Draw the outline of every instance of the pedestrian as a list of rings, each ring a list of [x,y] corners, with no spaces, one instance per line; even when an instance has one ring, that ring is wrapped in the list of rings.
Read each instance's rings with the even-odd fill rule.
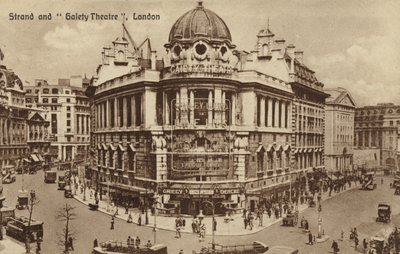
[[[73,243],[73,238],[71,237],[70,236],[68,240],[69,246],[69,248],[72,250],[74,250]]]
[[[184,254],[183,249],[181,249],[179,253],[180,254]]]
[[[247,229],[248,221],[248,220],[245,216],[244,221],[244,229]]]
[[[381,178],[381,185],[383,185],[383,178]]]
[[[140,245],[141,241],[139,237],[140,236],[137,236],[135,242],[135,244],[138,248]]]
[[[341,233],[341,241],[345,240],[344,239],[344,232],[342,228]]]
[[[308,235],[308,243],[309,245],[313,245],[313,236],[311,232],[309,232]]]
[[[357,235],[355,238],[355,249],[357,249],[359,242]]]
[[[196,227],[195,216],[192,221],[192,225],[191,223],[192,227],[192,232],[195,233],[196,233]]]
[[[338,243],[334,240],[333,240],[331,248],[333,249],[333,253],[335,254],[339,252],[339,250]]]
[[[127,223],[132,223],[132,217],[131,213],[129,213],[127,221]]]
[[[93,242],[93,248],[99,247],[98,246],[98,241],[96,237]]]
[[[368,244],[366,238],[364,238],[363,241],[363,247],[364,251],[366,251],[368,246]]]
[[[146,245],[147,249],[148,248],[152,247],[152,245],[150,241],[149,239]]]
[[[139,214],[138,221],[138,225],[141,226],[142,220],[140,212]]]
[[[215,218],[213,218],[213,231],[216,231],[217,229],[217,222]]]
[[[127,245],[130,246],[131,244],[131,238],[132,237],[128,236],[127,241]]]
[[[41,239],[39,236],[37,239],[37,243],[36,241],[37,245],[37,251],[41,251]]]
[[[181,227],[178,225],[176,225],[176,236],[174,237],[178,238],[181,238]]]
[[[128,205],[126,205],[125,210],[125,214],[128,214],[129,213],[129,209]]]
[[[110,229],[113,230],[114,230],[114,217],[112,217],[111,221],[111,225]]]

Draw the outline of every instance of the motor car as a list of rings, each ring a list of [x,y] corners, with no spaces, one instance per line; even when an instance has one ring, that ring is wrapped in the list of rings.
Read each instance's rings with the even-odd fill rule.
[[[389,223],[391,219],[391,207],[390,205],[385,203],[382,203],[378,205],[378,217],[376,218],[376,222],[382,222]]]

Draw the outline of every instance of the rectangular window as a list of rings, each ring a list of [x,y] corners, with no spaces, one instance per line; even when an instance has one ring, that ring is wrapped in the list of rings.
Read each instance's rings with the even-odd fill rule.
[[[135,100],[136,106],[135,104],[136,112],[135,111],[136,118],[136,126],[140,126],[142,123],[142,96],[143,95],[139,94],[135,96]]]
[[[57,134],[57,115],[55,114],[51,114],[51,126],[52,134]]]
[[[70,115],[72,114],[68,113],[66,114],[67,118],[70,118],[72,116]]]
[[[70,101],[70,98],[67,98],[66,101],[68,103],[70,103],[71,99]]]
[[[71,107],[69,106],[67,106],[67,111],[71,111]]]
[[[49,102],[48,98],[43,98],[42,102],[43,100],[43,103],[48,103]]]
[[[71,120],[67,120],[67,126],[70,127],[71,125]]]
[[[52,97],[51,102],[55,104],[58,103],[58,99],[57,98],[53,98]]]

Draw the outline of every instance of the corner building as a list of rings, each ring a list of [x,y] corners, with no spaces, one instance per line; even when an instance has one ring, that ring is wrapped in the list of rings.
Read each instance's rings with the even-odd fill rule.
[[[245,208],[253,209],[265,199],[275,200],[286,197],[291,181],[293,138],[293,100],[295,96],[290,86],[287,62],[283,61],[281,68],[286,74],[280,77],[270,75],[256,69],[268,67],[265,58],[283,59],[285,48],[279,48],[271,56],[257,58],[257,54],[236,50],[228,27],[220,17],[200,4],[197,7],[181,16],[172,27],[165,47],[167,52],[162,61],[156,59],[156,53],[148,46],[145,51],[135,47],[135,43],[123,37],[118,38],[103,50],[103,61],[92,80],[87,92],[92,102],[92,148],[93,158],[90,176],[99,193],[109,192],[116,203],[151,204],[156,198],[162,205],[161,211],[170,209],[185,214],[197,215],[201,209],[206,214],[211,212],[202,202],[211,200],[216,206],[216,213],[223,212],[222,206],[236,213]],[[267,54],[283,45],[273,42]]]

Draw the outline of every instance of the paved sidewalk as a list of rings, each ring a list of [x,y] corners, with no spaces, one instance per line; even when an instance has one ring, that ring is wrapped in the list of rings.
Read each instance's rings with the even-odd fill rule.
[[[217,229],[214,234],[217,236],[231,236],[248,235],[256,233],[276,223],[281,222],[282,218],[276,219],[273,214],[270,219],[265,212],[263,218],[263,224],[261,227],[258,220],[254,220],[254,226],[252,230],[244,229],[244,222],[241,214],[236,214],[231,216],[232,220],[227,223],[224,220],[225,216],[216,216],[215,218],[217,222]],[[126,222],[128,218],[128,214],[125,214],[125,208],[108,205],[107,196],[103,194],[103,200],[99,201],[99,207],[98,211],[108,214],[111,216],[118,210],[116,217]],[[156,215],[157,229],[175,231],[175,216]],[[74,198],[86,205],[90,203],[95,203],[94,194],[94,190],[86,189],[86,201],[83,200],[83,194],[80,189],[76,191],[73,189]],[[149,224],[145,225],[145,214],[141,214],[142,226],[154,228],[154,217],[148,209],[148,220]],[[355,185],[352,182],[352,187],[337,193],[332,192],[332,196],[328,197],[328,192],[322,194],[322,199],[323,201],[334,197],[348,190],[361,187],[359,184]],[[206,235],[212,235],[212,216],[207,216],[202,220],[206,226]],[[192,217],[184,216],[186,223],[185,227],[181,231],[181,233],[193,233],[191,225],[192,221]],[[128,209],[132,216],[133,223],[137,225],[140,212],[137,208]],[[303,204],[298,207],[300,213],[307,209],[309,205]],[[285,213],[281,215],[285,218]],[[111,217],[110,219],[110,226],[111,224]]]
[[[4,236],[3,240],[0,240],[0,253],[4,253],[5,254],[9,253],[16,254],[25,254],[26,252],[25,248],[23,245],[19,244],[15,241],[8,238],[9,237]]]

